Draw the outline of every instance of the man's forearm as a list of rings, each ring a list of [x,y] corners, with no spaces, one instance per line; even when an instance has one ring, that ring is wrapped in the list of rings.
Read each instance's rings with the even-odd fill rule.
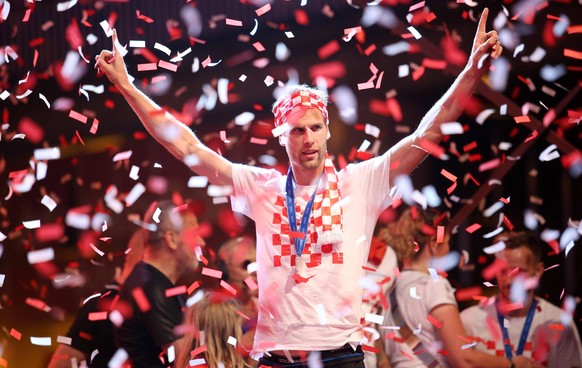
[[[165,111],[151,99],[148,97],[133,84],[129,80],[116,86],[140,120],[145,128],[152,136],[178,159],[183,160],[186,155],[193,153],[199,148],[200,141],[188,127],[169,113]]]
[[[437,144],[442,138],[441,127],[442,123],[455,122],[462,113],[473,93],[479,80],[478,73],[469,67],[466,67],[459,75],[449,89],[425,115],[414,133],[416,140],[427,139]]]

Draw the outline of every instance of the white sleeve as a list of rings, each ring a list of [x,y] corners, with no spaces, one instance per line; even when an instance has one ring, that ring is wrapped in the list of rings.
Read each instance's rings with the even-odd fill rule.
[[[358,185],[366,195],[367,204],[376,208],[377,213],[381,213],[384,210],[389,207],[393,200],[390,194],[391,190],[390,183],[390,156],[388,153],[356,164],[347,165],[346,172],[353,180],[358,180]]]

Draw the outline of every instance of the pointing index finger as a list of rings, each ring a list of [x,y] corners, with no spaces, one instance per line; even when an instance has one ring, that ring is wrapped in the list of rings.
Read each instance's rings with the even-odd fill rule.
[[[113,45],[112,50],[112,51],[115,56],[116,50],[117,52],[117,47],[118,39],[116,30],[115,28],[111,31],[113,31],[112,36]]]
[[[488,13],[488,8],[485,8],[482,13],[478,24],[478,32],[482,32],[485,33],[486,31],[486,25]]]

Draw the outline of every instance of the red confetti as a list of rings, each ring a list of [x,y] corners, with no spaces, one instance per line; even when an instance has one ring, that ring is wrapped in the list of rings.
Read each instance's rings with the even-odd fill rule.
[[[380,350],[379,348],[367,345],[363,344],[365,345],[361,345],[362,350],[378,354],[379,352],[380,354]]]
[[[466,228],[466,231],[471,234],[481,228],[481,225],[477,223],[475,223]]]
[[[198,281],[196,281],[189,286],[187,290],[188,295],[191,295],[195,290],[199,288],[200,284]]]
[[[471,287],[460,289],[458,289],[455,294],[456,300],[460,302],[463,301],[472,300],[475,295],[480,295],[481,293],[481,287],[479,286],[473,286],[475,287]]]
[[[444,239],[445,230],[444,226],[437,226],[437,244],[443,243]]]
[[[332,55],[340,50],[340,45],[338,41],[337,40],[333,40],[318,49],[318,57],[321,59],[325,59]]]
[[[86,125],[88,118],[82,114],[77,112],[73,110],[70,110],[69,115],[69,117],[79,121],[80,122]]]
[[[12,328],[10,332],[10,336],[14,337],[16,340],[20,340],[22,335],[22,334],[13,328]]]
[[[515,116],[514,119],[516,123],[527,123],[531,122],[529,116]]]
[[[138,20],[139,19],[145,21],[147,23],[153,23],[154,21],[154,20],[142,14],[141,13],[139,10],[136,10],[136,15]]]
[[[564,49],[564,56],[577,59],[581,59],[582,61],[582,52],[569,49]]]
[[[226,281],[222,280],[220,282],[220,286],[226,290],[234,296],[236,296],[237,292],[237,290],[228,283]]]
[[[306,12],[302,10],[299,9],[294,12],[296,22],[300,25],[301,25],[305,26],[309,24],[309,18]]]
[[[103,312],[95,312],[89,313],[88,318],[91,321],[107,320],[108,314],[106,311],[101,311]]]
[[[295,272],[292,276],[292,277],[298,285],[300,283],[305,283],[309,281],[314,275],[307,278],[305,278],[296,273]]]
[[[223,272],[222,271],[206,267],[203,267],[202,272],[202,274],[207,276],[219,279],[223,278],[222,277]]]
[[[178,295],[185,294],[187,291],[187,289],[185,285],[181,285],[183,286],[178,286],[173,288],[167,289],[166,288],[165,295],[166,297],[170,297]]]
[[[45,133],[43,128],[35,122],[28,117],[24,117],[18,124],[18,130],[22,133],[26,135],[26,139],[28,139],[31,143],[36,144],[40,143],[44,138]]]
[[[141,311],[145,313],[151,309],[151,306],[142,288],[140,287],[136,287],[138,288],[133,289],[131,293],[138,306]]]
[[[422,62],[423,66],[430,69],[443,70],[446,68],[447,64],[448,63],[444,60],[439,60],[424,58]]]
[[[430,314],[427,316],[427,320],[434,326],[439,329],[443,327],[442,322],[438,321],[435,317]]]

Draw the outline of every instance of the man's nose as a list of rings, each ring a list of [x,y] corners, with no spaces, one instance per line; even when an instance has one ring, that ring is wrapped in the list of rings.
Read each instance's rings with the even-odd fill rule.
[[[306,129],[305,131],[304,138],[304,143],[308,144],[312,144],[314,141],[313,133],[310,129]]]

